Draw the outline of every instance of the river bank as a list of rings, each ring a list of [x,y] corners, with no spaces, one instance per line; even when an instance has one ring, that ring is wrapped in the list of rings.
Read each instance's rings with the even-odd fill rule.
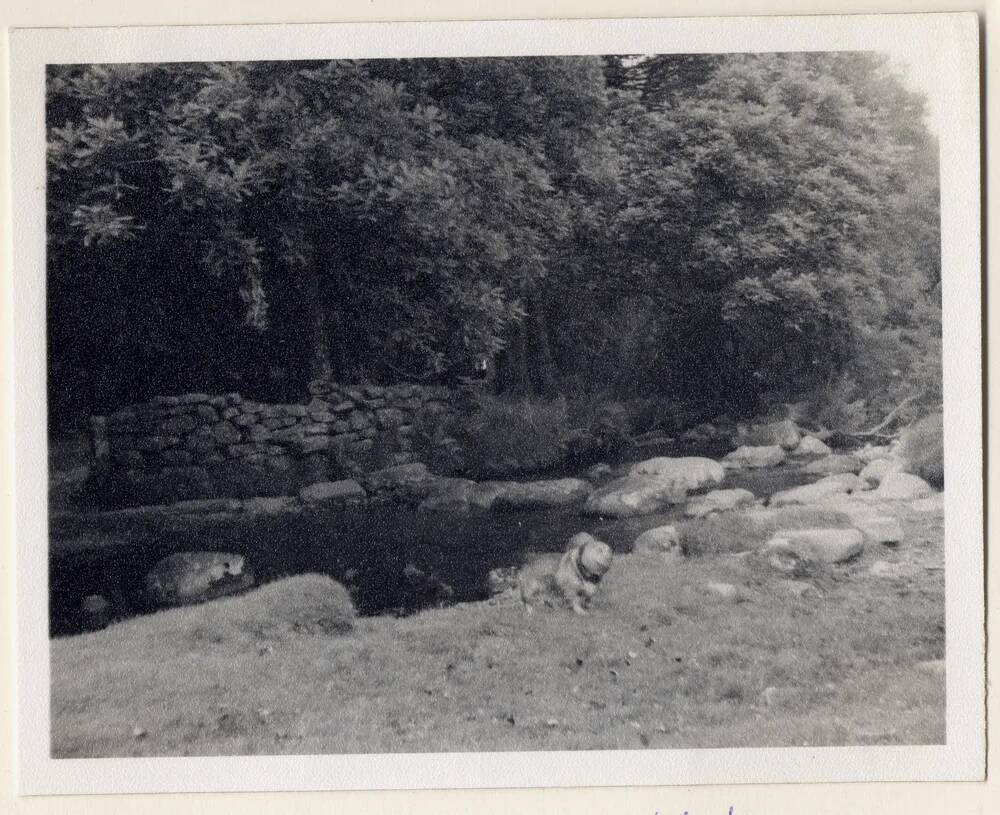
[[[748,557],[709,553],[669,563],[618,555],[587,618],[560,611],[526,616],[517,602],[483,601],[427,610],[400,619],[383,616],[360,618],[350,633],[334,636],[303,634],[274,639],[212,637],[211,610],[239,597],[129,620],[96,633],[52,640],[52,735],[54,756],[223,754],[941,743],[944,734],[944,591],[942,515],[898,504],[891,507],[907,534],[899,549],[869,546],[857,560],[825,569],[808,580],[812,588],[796,596],[785,576],[756,568]],[[731,598],[706,588],[709,583],[735,586]]]

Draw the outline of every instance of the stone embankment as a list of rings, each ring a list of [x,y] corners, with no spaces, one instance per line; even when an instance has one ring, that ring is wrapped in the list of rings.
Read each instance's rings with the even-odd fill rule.
[[[347,475],[353,476],[394,465],[406,464],[434,453],[433,446],[453,447],[455,441],[421,431],[429,427],[439,427],[454,410],[453,394],[446,388],[405,384],[389,386],[344,386],[319,379],[309,384],[310,401],[297,404],[266,404],[247,400],[235,393],[214,396],[202,393],[158,396],[142,404],[131,405],[106,416],[91,419],[93,452],[102,473],[111,476],[119,502],[152,504],[194,499],[293,494],[305,485]]]

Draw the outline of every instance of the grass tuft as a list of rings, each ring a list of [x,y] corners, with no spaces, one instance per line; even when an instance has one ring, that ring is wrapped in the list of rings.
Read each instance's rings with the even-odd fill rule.
[[[174,620],[173,635],[195,641],[218,642],[251,639],[282,639],[295,634],[343,634],[354,628],[355,610],[350,595],[342,585],[327,576],[316,574],[302,574],[277,580],[248,593],[183,610],[181,618]]]

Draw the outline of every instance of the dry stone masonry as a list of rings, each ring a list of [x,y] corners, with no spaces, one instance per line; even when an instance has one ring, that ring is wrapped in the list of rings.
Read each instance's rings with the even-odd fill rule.
[[[198,498],[293,494],[305,485],[346,475],[355,476],[389,466],[411,463],[428,453],[427,448],[452,445],[454,440],[428,430],[441,427],[454,410],[453,394],[445,387],[403,384],[390,386],[345,386],[319,379],[309,384],[310,401],[296,404],[266,404],[247,400],[235,393],[214,396],[202,393],[158,396],[145,403],[128,406],[106,417],[92,418],[93,453],[114,481],[121,500],[128,503],[159,503]]]

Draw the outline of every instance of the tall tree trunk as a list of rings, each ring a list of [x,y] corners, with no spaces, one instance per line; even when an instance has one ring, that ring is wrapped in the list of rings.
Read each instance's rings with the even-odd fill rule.
[[[552,396],[557,392],[558,388],[557,380],[558,372],[552,352],[549,339],[547,315],[540,298],[533,298],[531,302],[531,313],[529,318],[534,329],[534,347],[536,358],[535,379],[537,383],[539,393],[546,396]]]
[[[528,365],[528,359],[527,326],[525,321],[521,321],[513,328],[510,342],[503,356],[503,362],[501,370],[501,391],[520,395],[528,395],[531,391],[531,383]]]

